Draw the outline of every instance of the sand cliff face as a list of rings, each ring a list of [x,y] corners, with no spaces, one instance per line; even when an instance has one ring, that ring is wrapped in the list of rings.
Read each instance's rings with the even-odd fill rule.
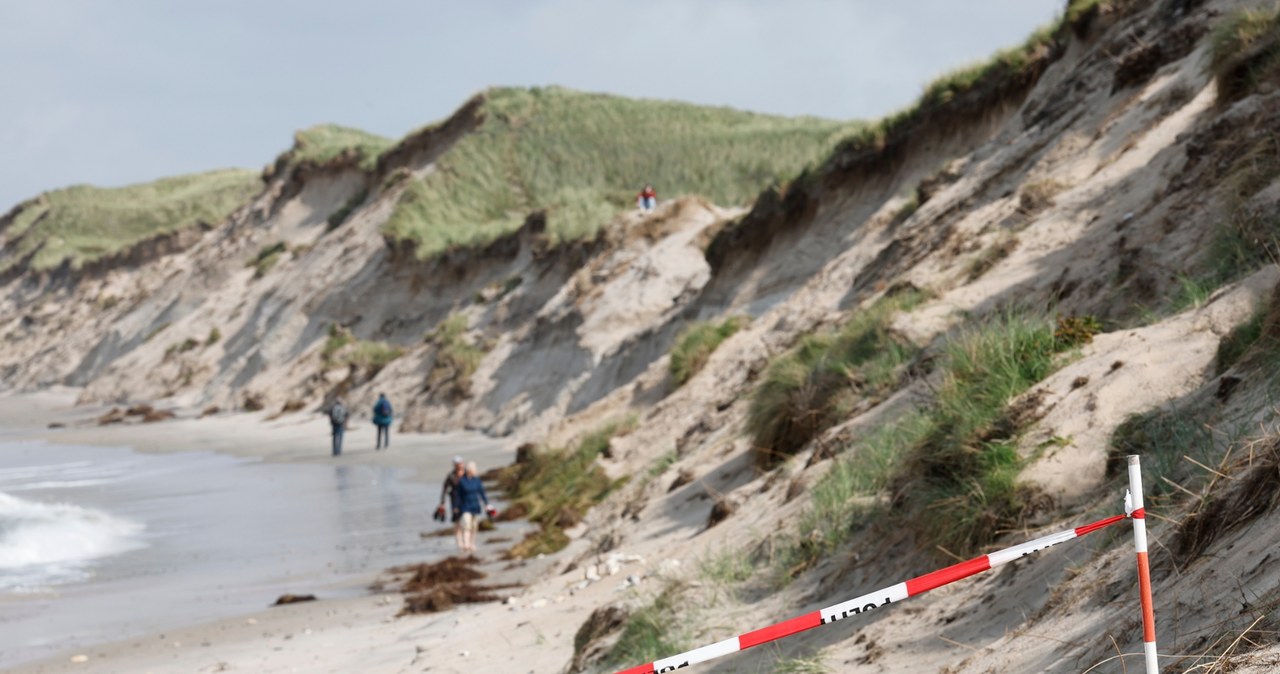
[[[927,375],[823,433],[791,462],[766,474],[753,469],[744,427],[749,395],[768,362],[805,334],[863,309],[889,289],[906,285],[929,291],[929,299],[892,327],[927,352],[969,319],[1020,306],[1098,317],[1110,328],[1026,396],[1033,420],[1019,447],[1029,461],[1020,479],[1040,487],[1059,518],[1094,507],[1107,483],[1108,442],[1128,416],[1169,405],[1218,404],[1215,414],[1256,430],[1274,426],[1265,373],[1215,368],[1221,339],[1268,305],[1280,273],[1267,264],[1186,305],[1174,300],[1212,250],[1222,224],[1240,213],[1276,213],[1274,142],[1280,130],[1280,93],[1266,87],[1224,102],[1205,66],[1209,29],[1245,3],[1180,1],[1104,4],[1045,48],[1025,76],[941,105],[872,146],[846,145],[809,176],[761,197],[745,214],[691,198],[664,202],[655,213],[620,215],[592,240],[556,245],[533,213],[519,231],[483,248],[419,261],[380,234],[399,188],[348,167],[270,176],[261,195],[194,244],[140,264],[105,268],[76,281],[17,278],[0,288],[0,372],[6,387],[82,384],[86,401],[168,399],[190,407],[318,410],[339,391],[362,410],[383,390],[395,400],[410,430],[475,429],[537,441],[562,442],[610,418],[637,413],[638,429],[616,440],[605,465],[613,475],[641,475],[590,514],[565,556],[583,563],[608,548],[690,559],[792,526],[808,503],[778,484],[812,485],[831,463],[814,454],[842,443],[896,410],[927,404]],[[1107,608],[1133,575],[1124,550],[1102,546],[921,600],[918,612],[879,616],[864,632],[797,638],[773,657],[812,654],[899,671],[1077,671],[1106,656],[1108,629],[1127,651],[1137,642],[1132,619],[1117,626]],[[1183,632],[1200,636],[1230,612],[1230,584],[1246,577],[1259,595],[1273,596],[1278,578],[1252,555],[1225,552],[1237,543],[1263,555],[1271,514],[1216,542],[1220,562],[1168,561],[1157,576],[1165,615],[1182,609]],[[924,542],[859,540],[799,578],[791,591],[729,603],[720,617],[745,629],[793,614],[801,607],[901,579],[901,566],[866,567],[857,559],[890,555],[909,559]],[[717,349],[703,371],[679,389],[668,379],[667,352],[690,320],[749,315],[751,322]],[[427,172],[454,136],[443,134],[388,159],[411,172]],[[393,346],[400,355],[376,366],[353,355],[360,340]],[[712,503],[725,498],[743,507],[713,530],[703,532]],[[926,619],[955,644],[918,648],[920,621]],[[1237,180],[1245,156],[1266,167],[1242,195]],[[342,225],[329,230],[328,217],[359,194],[366,194]],[[286,246],[272,267],[249,263],[277,242]],[[1263,672],[1273,645],[1240,662]],[[599,593],[569,601],[585,617]],[[540,647],[571,658],[571,639]],[[971,615],[995,591],[1004,593],[981,618]],[[464,369],[455,362],[460,343],[474,360]],[[682,470],[694,481],[667,489]],[[551,580],[532,592],[557,593]],[[1180,645],[1208,649],[1193,636]],[[1184,535],[1170,526],[1156,538]]]

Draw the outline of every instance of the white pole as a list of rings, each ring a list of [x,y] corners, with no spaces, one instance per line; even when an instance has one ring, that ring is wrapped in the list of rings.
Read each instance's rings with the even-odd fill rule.
[[[1146,532],[1142,482],[1139,456],[1131,454],[1128,458],[1129,489],[1131,501],[1129,507],[1134,529],[1134,539],[1137,556],[1140,595],[1143,619],[1143,636],[1146,670],[1146,674],[1159,674],[1157,660],[1155,626]]]

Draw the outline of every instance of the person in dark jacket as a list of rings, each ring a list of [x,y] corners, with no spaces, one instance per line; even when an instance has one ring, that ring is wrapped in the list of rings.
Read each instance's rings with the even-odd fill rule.
[[[439,504],[435,514],[435,520],[445,522],[445,504],[448,499],[451,512],[451,521],[456,522],[460,519],[461,511],[457,500],[458,494],[456,487],[458,482],[465,474],[465,467],[463,459],[455,455],[451,472],[445,477]]]
[[[336,457],[341,455],[343,439],[347,417],[347,411],[341,398],[335,400],[333,405],[329,411],[329,419],[331,424],[332,436],[332,455]]]
[[[488,501],[482,482],[477,473],[477,466],[474,461],[467,464],[465,473],[457,482],[455,489],[456,499],[461,511],[461,516],[457,522],[456,535],[459,548],[463,553],[475,553],[475,533],[479,525],[481,515],[487,510],[492,517],[494,510]]]
[[[393,419],[393,411],[392,406],[384,393],[380,393],[378,399],[373,408],[373,422],[377,429],[376,450],[379,450],[385,447],[389,447],[389,429]]]

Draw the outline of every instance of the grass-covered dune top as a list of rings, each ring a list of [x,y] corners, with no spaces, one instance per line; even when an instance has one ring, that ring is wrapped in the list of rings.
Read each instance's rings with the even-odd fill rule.
[[[484,92],[480,127],[460,139],[438,162],[438,170],[407,186],[386,226],[390,235],[414,242],[421,258],[453,248],[482,245],[519,227],[530,212],[546,209],[549,232],[560,241],[590,235],[620,209],[632,206],[635,195],[647,182],[653,184],[662,198],[695,193],[723,205],[747,204],[767,185],[789,178],[828,153],[856,124],[813,118],[788,118],[669,101],[639,100],[553,88],[524,89],[502,88]]]
[[[1240,10],[1229,16],[1215,29],[1211,39],[1210,66],[1218,84],[1220,97],[1227,102],[1240,98],[1264,83],[1275,84],[1280,77],[1280,4],[1269,7]]]
[[[323,166],[349,157],[354,159],[362,170],[370,171],[375,168],[378,157],[395,143],[390,139],[360,130],[333,124],[321,124],[295,133],[293,147],[278,158],[276,165],[277,170],[285,166],[305,164]]]
[[[27,268],[45,271],[69,260],[74,268],[122,250],[149,237],[181,230],[202,223],[215,224],[251,198],[262,187],[257,173],[249,170],[228,169],[175,177],[117,188],[104,188],[82,185],[46,192],[11,211],[7,223],[0,221],[0,240],[4,248],[0,260],[0,272],[31,257]]]

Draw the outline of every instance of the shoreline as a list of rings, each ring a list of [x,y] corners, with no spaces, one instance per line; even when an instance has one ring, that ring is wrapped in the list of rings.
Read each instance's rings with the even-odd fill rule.
[[[269,419],[267,413],[231,413],[197,417],[180,415],[172,419],[150,423],[132,422],[98,425],[96,419],[118,405],[74,406],[77,389],[61,387],[37,393],[0,394],[0,427],[9,441],[41,440],[55,444],[122,447],[149,454],[168,454],[203,451],[271,462],[325,464],[357,463],[414,470],[414,481],[438,482],[448,471],[451,457],[456,454],[478,462],[481,471],[510,464],[514,457],[514,441],[473,432],[454,432],[434,434],[392,432],[390,450],[375,451],[373,424],[354,414],[348,423],[342,456],[331,457],[328,422],[322,415],[300,412]]]
[[[432,495],[455,453],[477,462],[483,470],[509,464],[515,455],[509,442],[468,433],[426,434],[393,434],[391,450],[374,452],[374,429],[370,423],[367,440],[359,436],[363,420],[353,419],[342,457],[330,457],[326,419],[318,415],[295,414],[267,422],[257,415],[241,414],[98,426],[93,420],[111,407],[74,405],[74,388],[33,393],[0,395],[0,437],[9,442],[43,441],[54,444],[129,448],[140,453],[161,454],[212,452],[236,457],[291,464],[358,464],[407,469],[405,479],[424,485]],[[469,613],[482,610],[490,604],[464,605],[436,614],[394,618],[404,603],[399,591],[376,591],[371,587],[387,569],[372,569],[331,585],[317,583],[318,601],[272,608],[201,622],[175,625],[162,631],[53,652],[57,654],[13,665],[3,671],[21,673],[148,671],[221,671],[236,661],[241,671],[269,671],[278,664],[284,672],[307,666],[312,649],[306,645],[317,635],[332,635],[339,650],[389,638],[400,639],[423,630],[447,633]],[[500,553],[514,541],[515,528],[507,524],[499,534],[479,537],[481,568],[488,576],[487,582],[530,584],[553,560],[510,563],[503,561]],[[407,660],[385,654],[387,669],[370,668],[364,657],[374,653],[361,648],[360,671],[401,671]],[[424,511],[421,518],[423,535],[443,529]],[[332,666],[334,652],[321,661]],[[439,561],[424,554],[423,562]],[[48,424],[66,424],[60,428],[47,428]]]

